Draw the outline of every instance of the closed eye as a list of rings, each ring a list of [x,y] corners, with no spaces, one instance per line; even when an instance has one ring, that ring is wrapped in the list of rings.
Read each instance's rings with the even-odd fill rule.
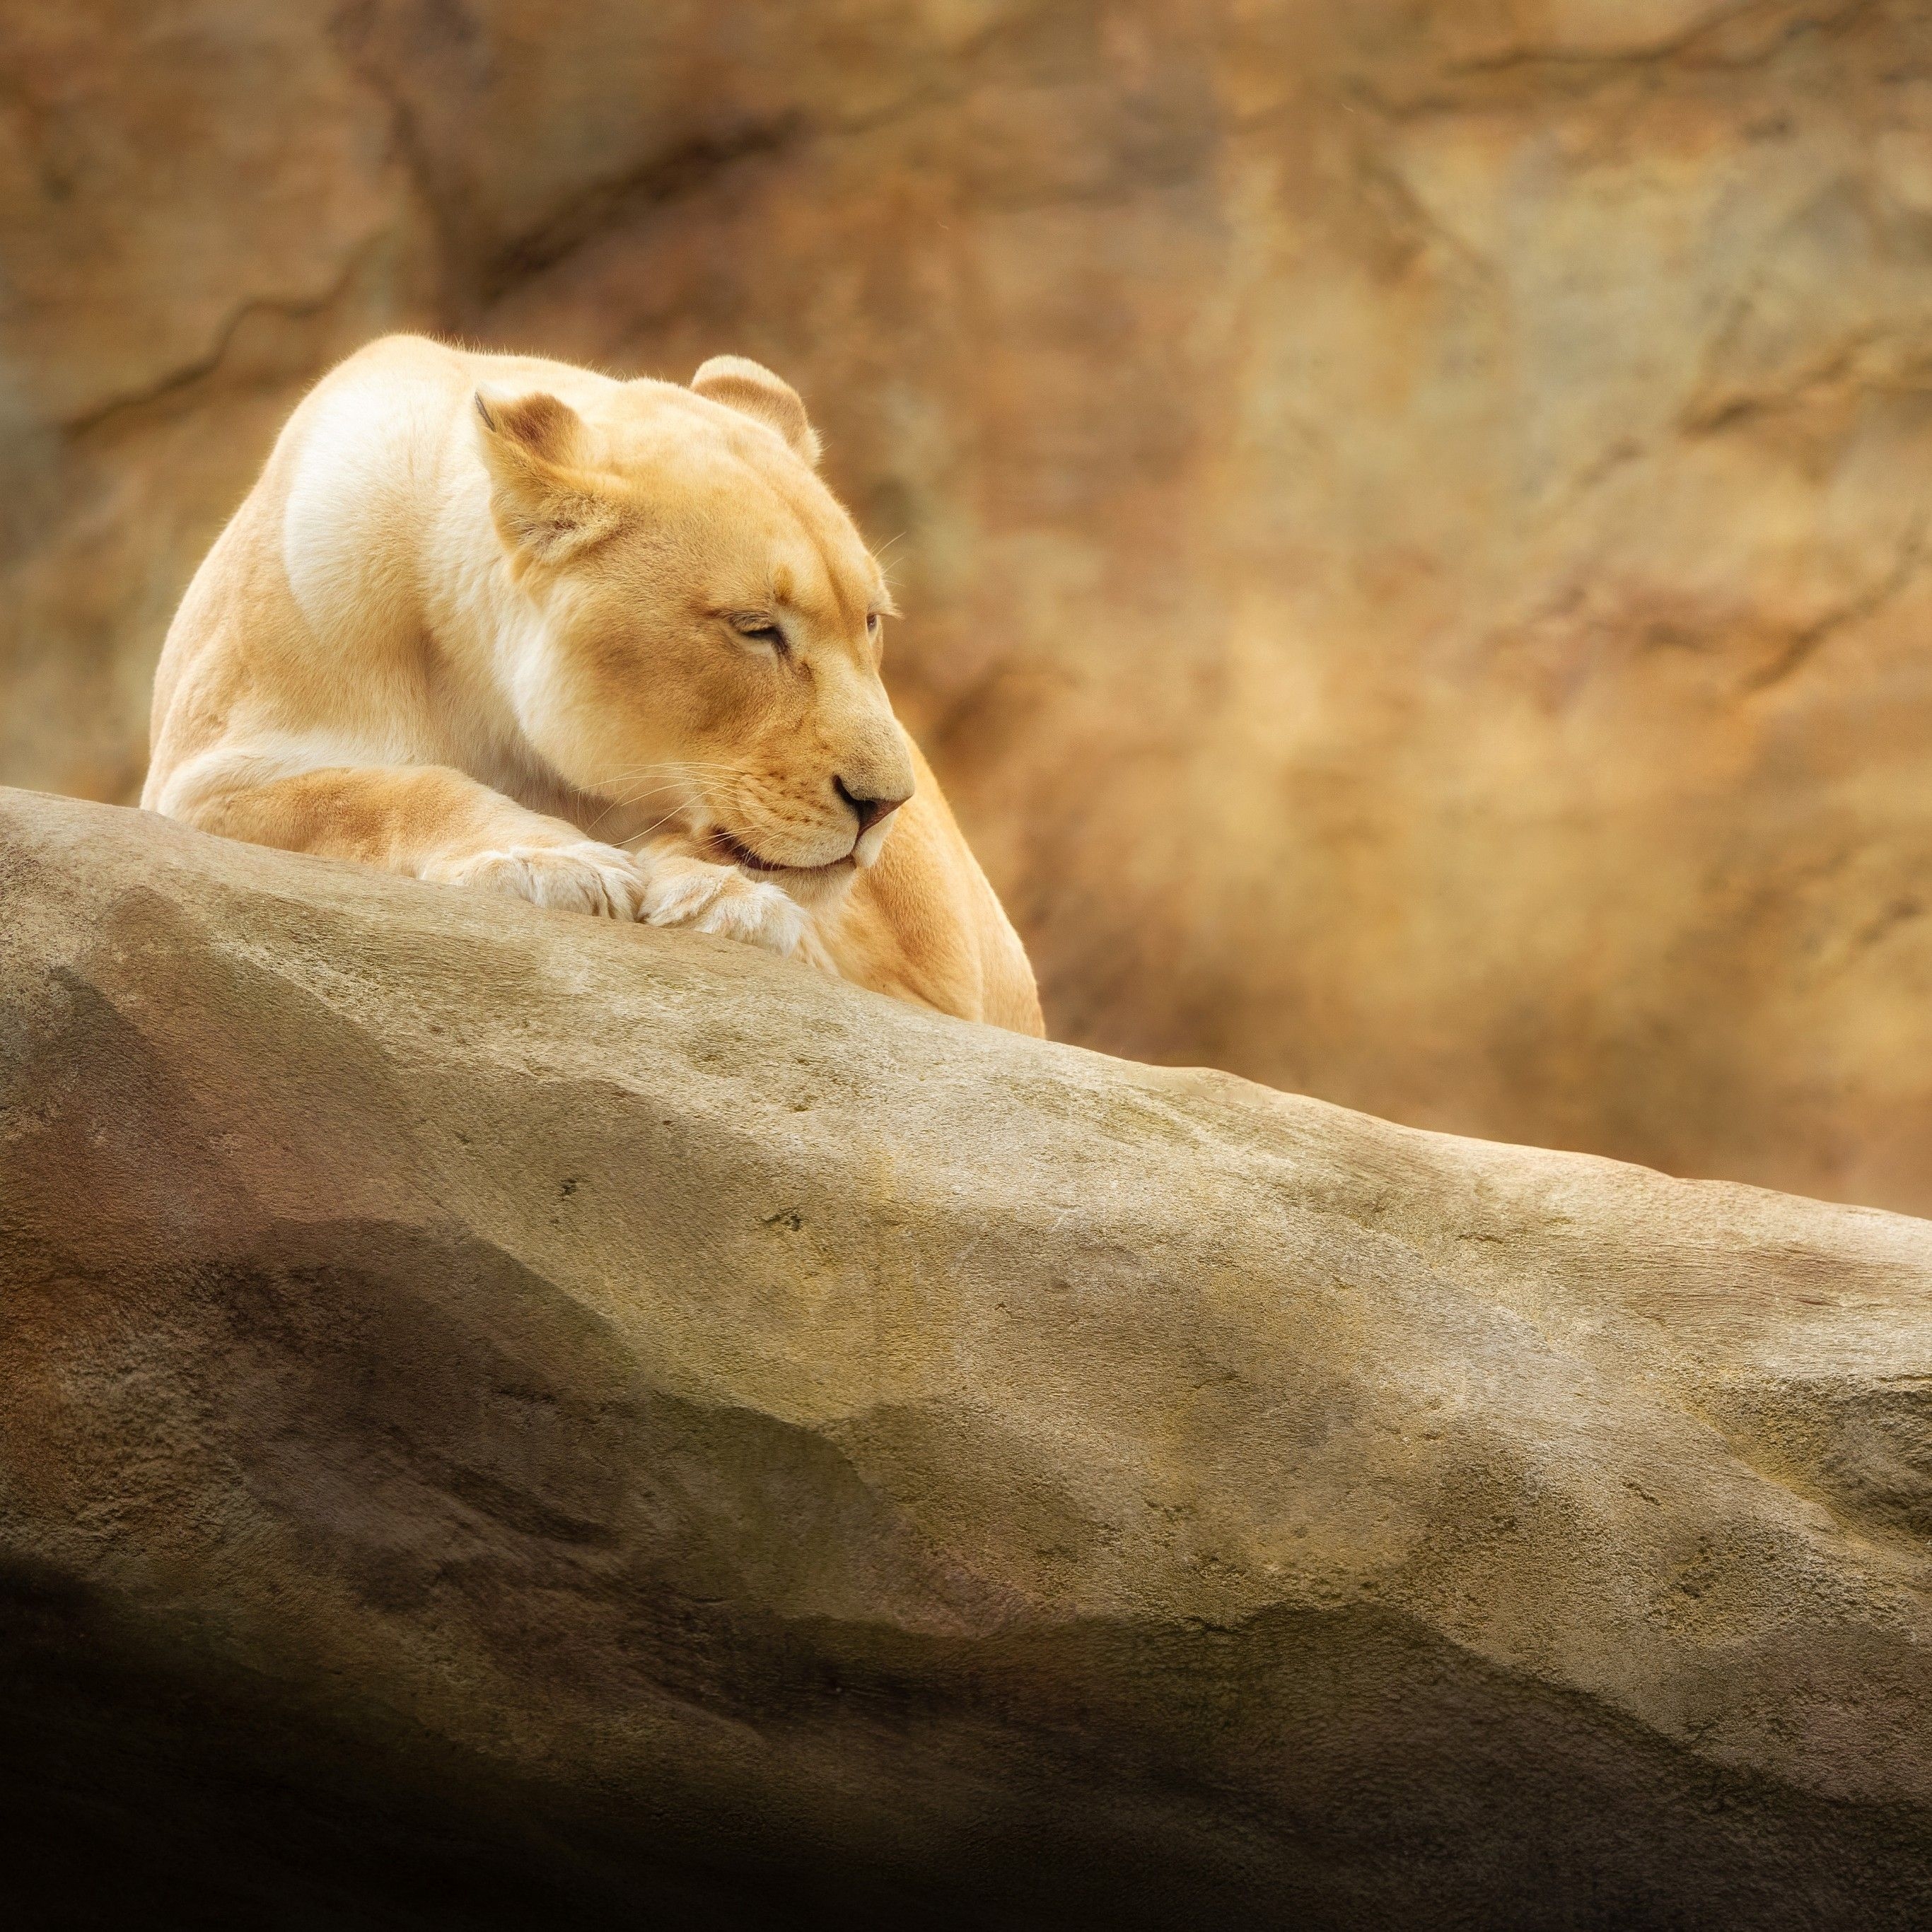
[[[730,620],[734,631],[746,640],[764,645],[781,654],[787,651],[788,641],[782,628],[770,618],[752,614],[734,617]]]

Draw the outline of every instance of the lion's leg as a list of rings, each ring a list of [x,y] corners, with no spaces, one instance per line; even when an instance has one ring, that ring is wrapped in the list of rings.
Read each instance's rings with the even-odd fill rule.
[[[590,839],[569,822],[535,813],[452,767],[333,767],[250,781],[219,767],[206,778],[164,788],[162,808],[204,830],[254,843],[351,860],[427,880],[476,885],[549,906],[716,934],[788,955],[798,950],[806,922],[800,908],[777,886],[750,880],[733,868],[676,854],[667,846],[639,855]]]
[[[646,874],[627,852],[586,838],[578,826],[531,812],[451,767],[334,767],[250,781],[238,773],[212,773],[201,784],[168,788],[163,809],[210,832],[283,849],[351,860],[427,880],[476,885],[543,904],[626,920],[644,916]]]

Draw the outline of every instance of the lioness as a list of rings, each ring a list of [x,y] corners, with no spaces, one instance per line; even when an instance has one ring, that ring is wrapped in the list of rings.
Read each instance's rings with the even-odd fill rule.
[[[815,469],[818,442],[796,393],[760,364],[730,356],[707,361],[688,388],[398,336],[371,344],[327,376],[292,414],[254,488],[199,569],[170,631],[158,674],[146,806],[217,833],[517,895],[538,904],[724,934],[805,958],[861,985],[956,1015],[1038,1034],[1041,1013],[1026,955],[921,758],[894,717],[878,674],[881,628],[893,610],[880,570]]]

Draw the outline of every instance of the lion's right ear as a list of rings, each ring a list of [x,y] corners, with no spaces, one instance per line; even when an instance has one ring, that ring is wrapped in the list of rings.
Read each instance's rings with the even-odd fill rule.
[[[740,412],[775,431],[805,463],[815,466],[820,455],[820,444],[797,392],[770,370],[748,358],[729,355],[711,357],[697,370],[690,386],[694,392]]]
[[[473,398],[480,452],[491,480],[491,514],[499,535],[518,562],[555,566],[614,532],[621,518],[618,504],[591,468],[590,436],[580,418],[560,399],[542,392],[506,399],[478,388]]]

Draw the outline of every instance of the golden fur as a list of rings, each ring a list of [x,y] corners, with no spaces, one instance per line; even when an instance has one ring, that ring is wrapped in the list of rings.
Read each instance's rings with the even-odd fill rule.
[[[714,358],[686,388],[398,336],[371,344],[328,375],[295,411],[255,487],[200,568],[170,630],[156,680],[153,758],[143,804],[216,832],[604,915],[720,933],[803,957],[860,984],[950,1013],[1038,1034],[1040,1012],[1026,956],[919,754],[893,717],[878,674],[879,634],[891,607],[880,571],[814,469],[818,443],[796,393],[755,363]]]

